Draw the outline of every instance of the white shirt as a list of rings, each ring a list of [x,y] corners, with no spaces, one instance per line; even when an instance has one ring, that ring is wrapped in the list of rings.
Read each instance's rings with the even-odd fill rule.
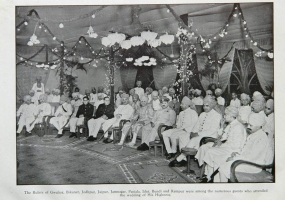
[[[58,107],[54,115],[57,116],[60,114],[66,117],[69,117],[72,113],[72,108],[71,104],[69,104],[65,102],[64,104],[58,106]],[[66,112],[62,109],[64,108],[66,111]]]
[[[135,93],[138,94],[140,99],[143,97],[144,93],[144,89],[140,87],[141,88],[137,87],[135,88],[133,89],[135,89]]]
[[[90,101],[91,105],[93,102],[94,104],[97,99],[97,92],[96,94],[90,93]]]
[[[178,118],[176,124],[178,129],[184,129],[189,133],[191,132],[194,126],[198,120],[198,116],[197,112],[190,108],[188,108],[185,110],[180,112],[178,116]]]
[[[207,113],[206,112],[202,112],[199,117],[192,131],[193,132],[198,132],[199,137],[200,136],[207,137],[212,137],[216,138],[217,136],[217,131],[219,128],[221,119],[221,115],[213,109]]]
[[[25,118],[28,117],[35,117],[33,116],[37,115],[37,106],[33,104],[29,104],[29,105],[25,103],[21,105],[17,112],[17,117],[21,116]]]
[[[243,121],[249,122],[248,121],[248,119],[251,112],[252,112],[251,108],[252,107],[248,105],[246,106],[240,106],[239,109],[239,118]]]
[[[121,114],[122,116],[121,115],[120,119],[124,119],[129,120],[131,117],[134,111],[133,107],[131,105],[127,104],[128,105],[119,105],[117,109],[115,110],[114,114],[115,118],[117,114]]]
[[[225,99],[223,97],[219,96],[218,98],[217,96],[217,103],[220,105],[224,106],[225,104]]]
[[[234,101],[234,99],[231,100],[230,105],[231,106],[235,106],[233,107],[239,108],[241,105],[241,103],[239,99],[237,97]]]
[[[152,102],[152,106],[154,111],[161,110],[162,108],[160,105],[160,101],[158,98],[157,100],[153,100]]]
[[[31,102],[37,106],[38,104],[38,97],[35,95],[31,97]]]
[[[40,117],[47,116],[51,115],[51,107],[49,103],[41,103],[43,104],[39,104],[37,107],[37,111],[39,114],[38,116]],[[39,111],[42,110],[41,112]]]
[[[173,110],[169,107],[167,107],[167,108],[156,111],[152,120],[153,123],[156,124],[162,123],[166,125],[171,126],[174,124],[175,124],[176,116],[176,114],[174,110]]]
[[[41,94],[45,94],[44,85],[45,84],[41,83],[41,87],[38,88],[37,85],[37,83],[34,83],[32,87],[32,90],[36,91],[35,92],[35,97],[36,95],[38,99]]]
[[[57,103],[61,102],[60,101],[60,95],[53,95],[53,97],[52,102]]]

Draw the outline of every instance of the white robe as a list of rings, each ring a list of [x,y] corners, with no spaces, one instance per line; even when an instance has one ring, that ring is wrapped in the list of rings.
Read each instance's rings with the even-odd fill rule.
[[[36,105],[32,104],[28,104],[30,105],[24,103],[24,104],[21,105],[17,112],[17,117],[20,117],[18,122],[18,126],[17,133],[20,133],[22,130],[25,125],[28,132],[31,130],[31,125],[30,125],[35,119],[35,115],[37,115],[37,109]]]

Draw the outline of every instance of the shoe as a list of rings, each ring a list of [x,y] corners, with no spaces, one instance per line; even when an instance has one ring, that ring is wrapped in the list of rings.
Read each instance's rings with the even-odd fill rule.
[[[127,147],[132,147],[136,144],[131,142],[125,145],[129,146]]]
[[[62,134],[56,134],[58,135],[54,138],[61,138],[62,136]]]
[[[176,155],[176,153],[169,153],[167,157],[166,155],[166,159],[169,160],[175,157]]]
[[[94,141],[98,139],[93,137],[94,136],[89,136],[87,140],[88,141]]]
[[[69,138],[76,137],[76,134],[72,132],[71,133],[69,137]]]
[[[141,150],[142,148],[142,144],[138,146],[137,149],[137,150]]]
[[[179,167],[186,166],[187,165],[187,161],[183,160],[180,162],[179,163],[176,159],[174,160],[169,163],[169,167]]]
[[[122,143],[120,142],[115,145],[121,145],[119,146],[123,145],[123,141]]]
[[[106,139],[108,140],[104,143],[110,143],[114,141],[111,139]]]
[[[19,137],[21,135],[18,133],[16,133],[16,137]]]
[[[32,136],[32,133],[26,132],[25,134],[25,138],[26,137]]]
[[[149,146],[145,143],[143,143],[142,146],[141,151],[144,151],[149,150]]]
[[[108,139],[109,138],[105,138],[103,141],[103,143],[107,143]]]

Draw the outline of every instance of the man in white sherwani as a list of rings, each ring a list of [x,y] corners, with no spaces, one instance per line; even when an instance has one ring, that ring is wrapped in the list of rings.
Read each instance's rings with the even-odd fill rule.
[[[241,98],[241,102],[242,106],[239,107],[239,115],[237,119],[243,124],[246,125],[248,122],[248,118],[250,114],[252,111],[250,104],[249,106],[250,100],[250,96],[244,93],[243,92],[240,96]]]
[[[129,120],[131,117],[134,111],[133,107],[130,105],[129,104],[129,95],[127,94],[123,94],[121,97],[121,105],[115,110],[114,114],[114,118],[109,119],[104,122],[102,126],[102,128],[105,134],[104,133],[104,138],[105,138],[103,142],[106,143],[111,143],[113,140],[113,135],[112,133],[109,139],[108,136],[108,132],[107,130],[113,127],[118,127],[121,120]]]
[[[248,134],[246,141],[240,153],[234,151],[228,159],[227,159],[225,163],[221,165],[219,169],[219,173],[214,177],[214,182],[227,182],[230,177],[230,168],[233,162],[237,160],[243,160],[263,165],[271,164],[273,159],[267,157],[269,151],[273,150],[269,146],[269,140],[266,134],[262,129],[262,127],[265,123],[265,118],[259,114],[255,113],[251,113],[249,117],[249,121],[248,126],[246,130]],[[261,169],[253,166],[245,165],[241,165],[237,166],[236,171],[240,172],[253,173],[260,173]]]
[[[37,115],[37,106],[31,103],[31,97],[30,95],[26,95],[25,97],[24,95],[24,102],[20,107],[17,112],[16,116],[19,117],[18,124],[18,128],[16,132],[16,136],[19,136],[24,126],[26,126],[26,131],[25,135],[26,137],[31,135],[31,132],[28,132],[28,130],[31,130],[31,124],[35,119],[36,114]]]
[[[168,126],[172,126],[175,122],[176,118],[176,114],[175,111],[170,108],[168,102],[169,104],[169,99],[167,98],[163,98],[161,104],[162,110],[160,110],[156,111],[152,120],[150,124],[147,126],[144,126],[142,129],[142,140],[141,145],[136,149],[139,150],[144,151],[149,149],[149,142],[154,141],[157,136],[158,138],[158,128],[159,126],[164,124]],[[150,130],[148,126],[150,126],[151,126],[151,130]]]
[[[179,146],[180,150],[185,147],[190,148],[198,149],[200,145],[200,140],[204,137],[210,137],[217,138],[218,134],[217,132],[220,126],[221,119],[221,115],[213,109],[216,105],[216,101],[210,96],[206,96],[203,101],[203,106],[204,112],[200,114],[198,120],[195,125],[190,134],[184,134],[180,136],[179,137]],[[184,166],[186,163],[186,157],[184,154],[180,154],[176,159],[169,163],[169,166],[172,167]]]
[[[46,102],[48,97],[46,94],[42,94],[39,96],[39,100],[40,104],[37,107],[37,113],[35,121],[32,123],[29,129],[29,130],[26,131],[31,132],[35,125],[35,124],[40,123],[42,123],[44,115],[45,116],[50,116],[52,111],[52,109],[49,103]]]
[[[144,89],[140,86],[142,86],[142,81],[137,81],[136,83],[137,87],[135,88],[134,89],[136,94],[138,94],[140,99],[144,96]]]
[[[149,103],[152,107],[154,111],[160,110],[162,109],[160,103],[159,95],[157,91],[153,91],[151,95],[152,97],[152,99]]]
[[[193,109],[194,105],[189,98],[185,96],[182,100],[181,105],[180,105],[183,111],[180,112],[177,120],[176,125],[173,126],[173,129],[167,130],[162,133],[163,138],[166,150],[168,154],[167,158],[168,160],[172,158],[176,155],[177,147],[177,140],[179,136],[183,134],[187,134],[191,132],[198,119],[198,115],[196,111],[196,110]],[[170,146],[170,142],[171,140],[171,144]]]
[[[65,125],[70,117],[72,113],[72,108],[71,104],[67,103],[67,97],[63,96],[61,96],[60,99],[60,104],[55,113],[55,117],[51,118],[50,120],[50,124],[54,125],[57,130],[58,130],[58,134],[57,134],[56,138],[58,138],[62,137],[62,132]]]
[[[122,129],[122,134],[120,142],[118,145],[123,145],[125,139],[128,132],[129,132],[130,128],[133,136],[133,137],[131,142],[127,144],[127,146],[132,147],[135,145],[138,133],[143,126],[145,126],[149,127],[149,131],[151,130],[151,126],[149,125],[153,117],[154,113],[153,109],[149,103],[148,105],[148,98],[147,96],[143,96],[140,102],[141,106],[139,107],[137,111],[132,117],[130,121],[125,124],[124,125]]]
[[[205,170],[205,174],[207,175],[207,179],[210,180],[210,177],[217,168],[226,161],[226,159],[230,156],[232,152],[240,152],[245,142],[247,134],[243,125],[236,119],[238,115],[238,109],[234,107],[230,106],[225,109],[225,122],[229,123],[223,130],[223,128],[218,131],[223,134],[220,134],[216,140],[215,143],[211,143],[211,142],[201,146],[198,151],[195,158],[197,158],[200,166],[204,164],[204,162],[207,163]]]

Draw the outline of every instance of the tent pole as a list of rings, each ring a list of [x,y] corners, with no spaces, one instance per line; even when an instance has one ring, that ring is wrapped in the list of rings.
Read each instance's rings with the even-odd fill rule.
[[[61,41],[61,45],[60,50],[61,54],[60,65],[60,93],[62,96],[63,92],[63,86],[64,70],[64,59],[63,61],[64,53],[64,43],[65,42]]]
[[[110,86],[109,90],[110,88],[111,97],[110,101],[114,103],[115,106],[114,91],[114,51],[112,45],[110,48],[110,54],[109,52],[110,58],[110,76],[112,76],[108,79],[110,79],[109,88]]]

